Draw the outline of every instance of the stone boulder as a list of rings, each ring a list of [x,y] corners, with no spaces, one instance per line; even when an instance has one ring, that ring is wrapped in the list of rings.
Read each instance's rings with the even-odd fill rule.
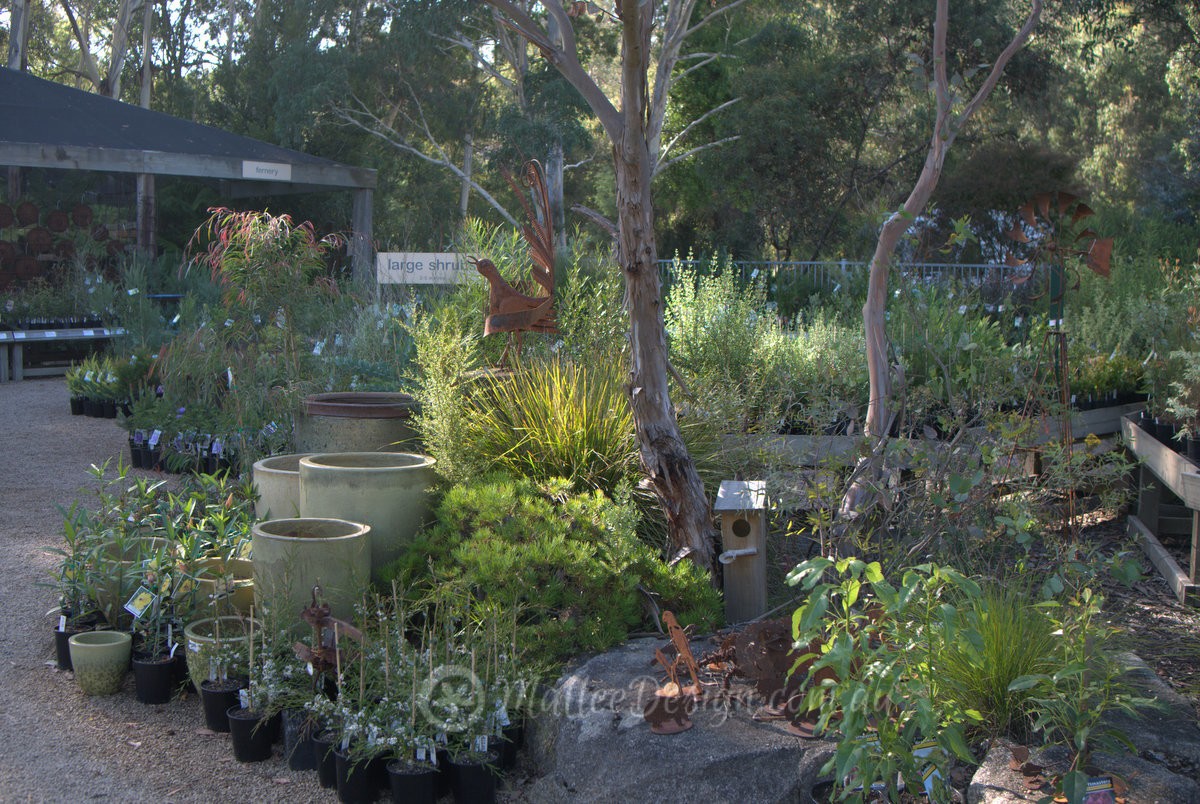
[[[1154,706],[1140,711],[1137,716],[1119,712],[1106,718],[1106,724],[1123,732],[1137,748],[1137,754],[1110,755],[1098,753],[1092,763],[1104,772],[1118,775],[1130,785],[1128,801],[1164,804],[1193,804],[1200,801],[1200,729],[1191,703],[1167,685],[1137,655],[1125,654],[1120,658],[1126,667],[1126,679],[1138,695],[1155,701]],[[1009,769],[1011,743],[998,740],[992,746],[973,778],[968,791],[968,804],[1009,804],[1038,801],[1045,796],[1044,792],[1026,790],[1021,773]],[[1059,745],[1032,753],[1031,761],[1046,768],[1046,777],[1065,771],[1070,761],[1069,753]]]
[[[652,661],[655,649],[667,644],[662,639],[638,639],[589,660],[564,676],[542,699],[543,705],[530,721],[526,746],[540,775],[523,790],[527,800],[535,802],[644,801],[701,802],[807,802],[821,767],[835,748],[832,743],[795,737],[778,721],[755,721],[756,700],[739,694],[721,695],[719,689],[709,690],[692,715],[693,728],[675,735],[654,735],[643,717],[644,705],[653,697],[663,673]],[[695,645],[694,651],[698,657],[704,648]]]

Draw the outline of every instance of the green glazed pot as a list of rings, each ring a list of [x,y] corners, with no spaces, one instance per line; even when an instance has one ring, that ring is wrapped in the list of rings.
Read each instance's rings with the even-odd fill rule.
[[[121,543],[111,542],[103,544],[94,561],[95,585],[93,593],[99,610],[103,613],[110,627],[117,628],[128,625],[132,618],[124,609],[124,605],[140,585],[133,569],[162,551],[170,549],[171,544],[167,539],[156,537],[134,537]]]
[[[85,694],[98,696],[115,694],[120,690],[126,673],[130,666],[132,640],[130,633],[114,631],[89,631],[72,636],[69,641],[70,654],[76,680]]]
[[[222,612],[250,615],[254,601],[252,561],[245,559],[228,559],[212,558],[203,560],[196,566],[197,585],[201,598],[201,602],[205,604],[213,603],[224,607]]]
[[[272,456],[253,463],[252,472],[253,481],[259,496],[255,503],[255,517],[260,520],[293,517],[299,515],[299,460],[310,453],[295,453]]]
[[[370,577],[370,527],[359,522],[333,518],[297,518],[272,520],[255,524],[252,529],[252,549],[256,605],[274,609],[282,623],[301,624],[300,611],[312,605],[312,590],[315,584],[321,587],[323,601],[330,604],[332,616],[352,621],[354,604],[361,599]]]
[[[406,453],[349,452],[311,455],[300,460],[300,510],[303,517],[333,517],[370,525],[371,578],[376,581],[382,581],[382,570],[403,553],[430,515],[431,504],[429,491],[436,481],[435,460],[429,456]]]
[[[299,450],[316,453],[419,450],[418,435],[413,426],[413,417],[420,407],[412,397],[404,393],[345,391],[310,395],[304,399],[302,409],[296,419],[295,442]]]
[[[225,676],[236,677],[247,674],[250,633],[259,631],[261,626],[247,617],[233,616],[223,616],[194,621],[184,628],[187,667],[190,680],[198,691],[203,681],[210,678],[210,672],[219,671],[212,664],[219,653],[226,657]]]

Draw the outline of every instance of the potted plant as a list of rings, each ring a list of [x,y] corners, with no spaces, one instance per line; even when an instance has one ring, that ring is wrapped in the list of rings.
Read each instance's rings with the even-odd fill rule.
[[[248,647],[250,619],[233,616],[221,616],[192,622],[185,627],[188,672],[192,682],[199,691],[207,727],[214,732],[228,732],[229,726],[226,714],[228,709],[238,702],[238,693],[245,686],[244,675],[248,667]]]
[[[138,639],[132,662],[135,678],[135,689],[138,700],[147,704],[163,704],[170,700],[178,686],[175,657],[179,647],[177,636],[182,632],[182,621],[177,615],[176,596],[185,590],[189,580],[177,558],[165,551],[161,551],[143,565],[143,573],[140,584],[125,605],[125,609],[134,617],[133,630]]]
[[[84,381],[84,370],[82,365],[74,365],[65,373],[65,381],[68,392],[71,415],[84,415],[84,401],[86,390],[86,385]]]
[[[271,759],[272,746],[279,728],[279,714],[274,709],[274,691],[270,656],[264,659],[261,645],[256,658],[256,635],[254,631],[254,620],[251,618],[248,646],[249,680],[247,686],[239,692],[239,701],[226,710],[235,760],[242,762],[256,762]]]
[[[1178,361],[1181,368],[1179,376],[1171,384],[1171,394],[1167,403],[1167,410],[1179,423],[1176,438],[1185,445],[1185,451],[1188,458],[1194,461],[1200,461],[1200,351],[1179,350],[1171,353],[1172,359]]]
[[[58,615],[55,630],[56,660],[60,670],[72,670],[68,640],[72,636],[92,629],[102,619],[93,600],[88,574],[89,555],[94,546],[92,523],[87,511],[73,502],[69,509],[62,509],[64,546],[45,549],[46,553],[60,557],[60,561],[52,571],[54,579],[53,585],[59,595],[59,607],[49,613]]]

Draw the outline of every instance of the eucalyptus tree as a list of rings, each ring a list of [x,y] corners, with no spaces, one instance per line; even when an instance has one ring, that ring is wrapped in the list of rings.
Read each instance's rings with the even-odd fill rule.
[[[677,559],[685,557],[710,570],[714,565],[711,512],[700,477],[680,433],[669,391],[670,368],[666,344],[651,185],[654,175],[672,162],[673,142],[663,140],[668,100],[673,82],[710,56],[684,59],[684,45],[689,36],[732,13],[744,0],[700,4],[693,0],[620,0],[608,8],[585,2],[540,4],[545,16],[534,16],[524,4],[513,0],[479,0],[498,14],[501,23],[524,39],[578,91],[597,118],[612,146],[616,185],[617,260],[625,282],[625,303],[630,319],[630,375],[628,389],[643,468],[664,509]],[[610,86],[597,79],[581,58],[580,31],[592,16],[619,30],[620,53],[617,71]]]
[[[889,215],[881,230],[870,263],[867,296],[862,313],[865,328],[870,391],[865,426],[866,434],[883,440],[891,424],[892,408],[892,371],[888,356],[886,325],[886,308],[892,260],[898,244],[914,219],[925,210],[940,178],[949,149],[966,124],[985,102],[999,82],[1005,68],[1013,57],[1028,41],[1041,16],[1043,0],[1030,0],[1028,12],[1008,43],[994,58],[974,93],[967,90],[969,77],[959,72],[951,76],[947,46],[950,22],[949,0],[936,0],[931,45],[925,62],[934,108],[934,120],[923,167],[901,208]],[[841,514],[854,517],[870,506],[876,495],[882,461],[877,454],[864,459],[856,478],[842,500]]]

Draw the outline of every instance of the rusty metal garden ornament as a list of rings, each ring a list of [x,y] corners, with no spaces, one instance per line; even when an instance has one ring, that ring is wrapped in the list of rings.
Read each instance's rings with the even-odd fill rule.
[[[522,226],[522,234],[529,247],[532,260],[531,276],[533,284],[523,283],[521,287],[515,287],[505,280],[492,261],[486,258],[471,259],[472,264],[489,282],[488,310],[484,325],[484,336],[505,332],[510,333],[520,350],[522,332],[558,333],[553,305],[555,240],[552,228],[549,198],[541,166],[536,160],[530,160],[525,166],[522,183],[533,191],[534,203],[530,203],[517,181],[508,176],[509,183],[517,192],[530,224]],[[501,361],[507,356],[511,341],[505,348]]]
[[[317,602],[321,587],[314,585],[312,593],[312,606],[301,610],[301,619],[311,625],[314,631],[313,648],[301,642],[296,642],[293,646],[294,653],[301,661],[312,664],[314,675],[324,672],[328,673],[336,670],[347,658],[347,652],[340,644],[340,637],[346,637],[358,642],[362,643],[362,633],[348,622],[332,617],[329,604]]]
[[[671,611],[664,611],[661,619],[667,627],[676,655],[672,660],[660,649],[655,649],[655,660],[667,672],[668,680],[645,705],[643,714],[653,734],[667,735],[679,733],[694,727],[689,715],[695,710],[696,701],[704,694],[698,675],[698,667],[685,634]],[[691,681],[690,686],[681,686],[679,675],[681,666],[687,670]]]

